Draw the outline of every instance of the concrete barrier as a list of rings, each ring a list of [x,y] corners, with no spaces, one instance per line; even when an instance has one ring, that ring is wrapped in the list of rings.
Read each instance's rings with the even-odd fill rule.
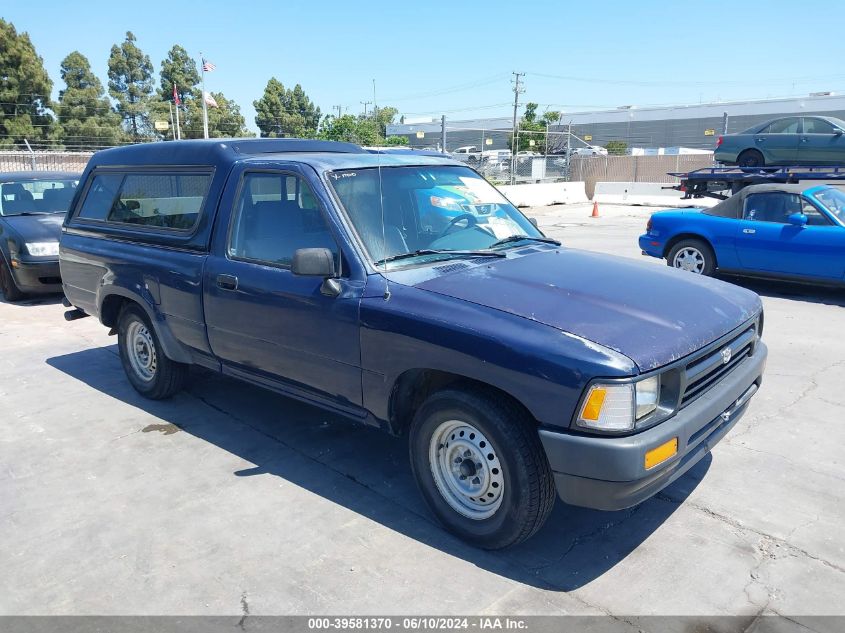
[[[615,204],[672,207],[710,207],[718,201],[710,198],[690,199],[683,199],[683,193],[672,189],[666,189],[662,187],[669,187],[669,183],[619,182],[596,182],[593,200],[601,204]]]
[[[498,187],[499,191],[517,207],[546,206],[556,204],[588,203],[584,182],[561,182],[559,183],[545,183],[510,185],[502,185]]]

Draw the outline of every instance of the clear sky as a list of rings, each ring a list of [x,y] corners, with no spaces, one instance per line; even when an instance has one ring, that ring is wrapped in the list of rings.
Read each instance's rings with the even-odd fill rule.
[[[688,104],[706,101],[800,95],[822,90],[845,91],[841,26],[845,19],[845,2],[827,2],[810,12],[811,3],[797,1],[737,2],[628,1],[468,0],[405,2],[399,0],[335,1],[270,0],[181,2],[122,2],[95,0],[2,0],[0,15],[31,37],[54,82],[56,96],[60,88],[59,65],[64,56],[75,49],[87,56],[105,85],[109,49],[131,29],[157,69],[170,47],[177,42],[198,58],[200,50],[218,69],[207,76],[207,90],[221,91],[239,104],[250,128],[255,129],[252,102],[260,97],[268,79],[274,75],[288,87],[298,83],[325,113],[338,104],[351,114],[362,111],[361,101],[373,101],[373,78],[378,105],[393,105],[409,116],[445,114],[452,120],[481,116],[508,116],[512,110],[511,71],[526,72],[523,101],[538,101],[541,110],[579,111],[623,105]]]

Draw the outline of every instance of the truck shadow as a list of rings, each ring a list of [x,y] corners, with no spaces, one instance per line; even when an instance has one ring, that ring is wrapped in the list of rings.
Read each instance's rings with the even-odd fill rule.
[[[234,472],[230,475],[244,477],[268,474],[279,477],[409,537],[517,582],[554,591],[572,591],[600,576],[628,556],[672,514],[698,484],[711,464],[709,455],[690,472],[658,496],[632,509],[618,512],[602,512],[567,506],[558,500],[550,519],[539,533],[523,544],[498,552],[485,552],[456,539],[438,525],[423,503],[411,475],[405,438],[394,438],[374,429],[359,426],[309,405],[203,370],[194,370],[187,390],[168,401],[149,401],[136,394],[125,378],[115,346],[82,351],[48,359],[47,364],[96,390],[160,418],[160,422],[138,430],[166,434],[186,432],[250,462],[256,466]],[[333,526],[314,525],[314,530],[325,529],[330,540]]]

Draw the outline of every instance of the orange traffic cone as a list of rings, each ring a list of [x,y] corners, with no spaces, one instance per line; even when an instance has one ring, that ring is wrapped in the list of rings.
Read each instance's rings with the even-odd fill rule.
[[[600,216],[597,201],[594,201],[594,202],[592,210],[591,218],[599,218]]]

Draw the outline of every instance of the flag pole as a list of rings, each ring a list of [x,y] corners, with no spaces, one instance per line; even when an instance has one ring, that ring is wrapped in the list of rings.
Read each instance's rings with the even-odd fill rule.
[[[180,118],[179,115],[179,108],[178,104],[174,104],[174,108],[176,113],[176,128],[177,140],[181,140]]]
[[[170,114],[170,120],[171,130],[173,138],[173,140],[176,140],[176,129],[174,125],[174,119],[172,102],[168,102]]]
[[[208,117],[206,99],[205,82],[204,84],[205,72],[205,64],[202,56],[202,52],[200,51],[201,58],[202,96],[203,120],[204,139],[209,139],[208,124]]]

